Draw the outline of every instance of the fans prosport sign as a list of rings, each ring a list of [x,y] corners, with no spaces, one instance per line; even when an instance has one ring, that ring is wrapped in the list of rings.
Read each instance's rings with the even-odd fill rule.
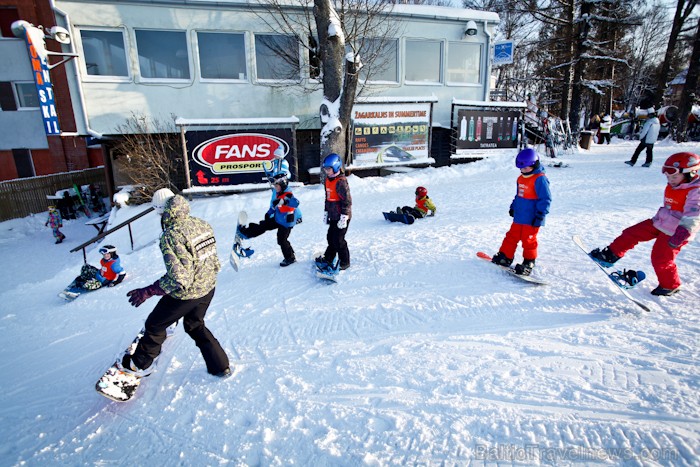
[[[286,155],[289,147],[285,141],[274,136],[254,133],[243,133],[214,138],[199,145],[195,150],[193,155],[196,161],[202,165],[209,167],[213,174],[231,174],[249,172],[259,172],[263,170],[263,162],[273,159],[275,150],[281,147]]]
[[[243,132],[239,133],[229,130],[219,130],[187,131],[187,147],[193,162],[190,166],[191,182],[193,186],[211,186],[234,185],[245,183],[260,183],[266,180],[264,168],[270,169],[275,151],[280,150],[289,161],[293,156],[290,152],[293,140],[293,134],[291,130],[285,129],[270,129],[263,132]]]

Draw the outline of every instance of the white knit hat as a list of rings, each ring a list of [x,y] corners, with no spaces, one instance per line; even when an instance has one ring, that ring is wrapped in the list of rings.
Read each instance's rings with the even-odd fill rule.
[[[156,191],[153,196],[151,204],[155,211],[160,215],[162,215],[164,211],[166,201],[174,196],[174,194],[169,188],[163,188]]]

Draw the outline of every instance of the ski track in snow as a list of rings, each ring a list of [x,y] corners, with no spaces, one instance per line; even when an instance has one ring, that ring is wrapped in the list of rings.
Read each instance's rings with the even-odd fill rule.
[[[311,258],[325,247],[326,227],[321,224],[323,191],[319,186],[295,188],[305,219],[290,235],[299,263],[280,269],[281,254],[273,232],[251,240],[255,253],[236,274],[227,262],[239,209],[245,209],[254,223],[268,210],[268,191],[194,200],[191,211],[213,225],[223,266],[206,322],[228,353],[237,374],[223,381],[208,375],[201,355],[180,326],[164,346],[156,372],[144,381],[131,403],[113,403],[95,393],[93,384],[139,330],[157,298],[136,309],[128,305],[126,291],[150,284],[165,271],[156,241],[161,227],[153,214],[134,223],[134,252],[124,230],[111,235],[106,242],[117,245],[128,275],[124,284],[82,296],[68,304],[55,296],[79,272],[83,255],[67,252],[95,233],[81,220],[65,222],[66,243],[54,245],[43,214],[0,223],[0,269],[5,286],[0,295],[0,322],[2,389],[0,458],[3,465],[141,465],[147,459],[161,465],[454,465],[485,464],[608,465],[697,465],[700,458],[700,378],[698,347],[700,327],[700,247],[696,239],[677,257],[684,290],[673,298],[655,298],[648,293],[658,282],[649,261],[651,243],[641,244],[620,262],[620,267],[645,270],[648,278],[630,293],[653,309],[644,313],[615,290],[570,240],[578,233],[591,248],[608,244],[623,228],[653,215],[661,203],[665,180],[658,170],[666,156],[684,149],[700,153],[700,144],[656,144],[652,169],[624,166],[636,142],[619,142],[563,157],[569,168],[547,168],[553,195],[552,210],[539,234],[540,251],[535,272],[551,284],[537,287],[517,280],[476,258],[476,251],[495,253],[512,220],[507,216],[518,172],[513,166],[513,152],[503,151],[481,162],[377,178],[350,177],[354,213],[348,235],[353,265],[336,284],[321,282],[313,274]],[[438,209],[437,216],[408,225],[385,222],[380,212],[412,204],[414,188],[426,185]],[[134,216],[142,207],[120,209],[118,222]],[[100,255],[91,246],[87,261],[96,264]]]

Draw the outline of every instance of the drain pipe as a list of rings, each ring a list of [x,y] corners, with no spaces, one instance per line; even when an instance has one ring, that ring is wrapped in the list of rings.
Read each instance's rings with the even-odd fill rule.
[[[81,110],[83,123],[87,134],[97,139],[108,139],[102,134],[90,128],[90,126],[85,98],[84,99],[83,84],[80,75],[78,64],[74,62],[70,64],[66,64],[66,66],[72,65],[74,78],[77,85],[77,92]],[[68,14],[57,7],[54,0],[50,0],[50,5],[53,11],[59,15],[62,16],[66,24],[66,28],[71,32],[71,36],[73,36],[72,25]],[[71,53],[75,53],[74,45],[73,43],[74,39],[72,39],[70,45]]]
[[[487,38],[487,46],[486,48],[487,58],[486,62],[487,64],[485,72],[485,79],[484,94],[483,101],[490,101],[490,96],[489,89],[490,91],[491,65],[491,46],[492,36],[488,29],[488,20],[484,20],[484,32]]]

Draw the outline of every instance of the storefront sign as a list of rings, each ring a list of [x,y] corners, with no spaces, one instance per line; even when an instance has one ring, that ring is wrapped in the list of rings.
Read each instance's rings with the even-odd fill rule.
[[[231,130],[205,131],[187,131],[187,149],[192,158],[190,169],[192,186],[213,186],[234,185],[244,183],[260,183],[266,180],[264,167],[270,168],[276,150],[280,147],[287,159],[291,158],[290,150],[293,136],[291,129],[275,129],[258,132],[249,131],[238,133]]]
[[[464,153],[459,150],[498,148],[513,148],[517,147],[518,131],[518,121],[521,113],[517,111],[494,111],[459,109],[457,113],[456,144],[457,154]]]
[[[429,139],[429,133],[431,118],[431,105],[426,103],[374,103],[372,104],[358,104],[353,107],[352,134],[352,164],[356,166],[394,163],[399,162],[420,162],[428,159]]]
[[[39,54],[31,39],[30,34],[25,34],[26,41],[28,46],[30,60],[39,99],[40,108],[44,124],[46,135],[60,135],[61,133],[55,104],[55,100],[46,56]]]

